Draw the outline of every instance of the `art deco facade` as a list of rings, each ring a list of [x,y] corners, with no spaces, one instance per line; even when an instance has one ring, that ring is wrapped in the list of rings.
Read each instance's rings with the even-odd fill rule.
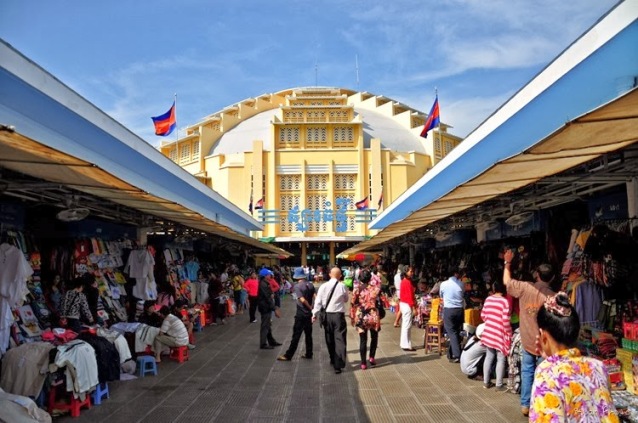
[[[427,138],[419,137],[427,115],[383,96],[337,88],[309,87],[291,89],[242,101],[210,116],[188,128],[184,137],[161,146],[161,152],[248,213],[251,204],[255,218],[264,222],[264,231],[254,235],[269,242],[280,243],[287,251],[297,252],[299,262],[335,262],[335,254],[373,234],[367,228],[367,224],[380,208],[387,206],[459,143],[461,139],[448,133],[445,124],[429,133]]]

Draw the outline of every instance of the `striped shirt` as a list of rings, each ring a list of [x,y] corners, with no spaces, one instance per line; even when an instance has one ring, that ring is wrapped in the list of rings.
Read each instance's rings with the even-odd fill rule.
[[[505,297],[498,295],[491,295],[485,301],[481,313],[481,318],[485,324],[484,330],[481,337],[481,342],[484,346],[495,349],[501,352],[505,355],[508,355],[511,343],[512,333],[510,322],[510,318],[511,312],[509,303]]]
[[[183,346],[188,345],[189,337],[188,332],[184,324],[181,319],[170,313],[164,320],[160,329],[161,332],[166,334],[174,338],[177,344]]]

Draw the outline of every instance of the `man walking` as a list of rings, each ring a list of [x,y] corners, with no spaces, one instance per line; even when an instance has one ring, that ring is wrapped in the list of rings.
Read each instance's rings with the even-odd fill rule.
[[[280,316],[280,311],[275,305],[273,293],[270,284],[270,280],[273,276],[272,272],[266,268],[262,268],[259,273],[258,308],[261,315],[260,340],[260,349],[272,349],[277,346],[283,345],[275,340],[272,334],[271,328],[272,324],[272,316],[273,312],[278,319]]]
[[[504,254],[504,266],[503,281],[507,289],[507,293],[515,298],[519,298],[520,312],[520,331],[522,351],[521,364],[521,411],[524,416],[528,415],[535,370],[538,364],[542,361],[542,357],[536,355],[536,337],[539,332],[536,316],[539,309],[544,303],[547,296],[555,295],[550,285],[554,277],[550,264],[541,264],[534,273],[535,283],[516,280],[512,279],[510,267],[515,253],[509,248]]]
[[[330,357],[330,362],[337,374],[341,373],[346,364],[346,339],[347,329],[345,317],[345,306],[348,301],[348,290],[343,283],[340,282],[341,276],[341,270],[337,267],[333,267],[330,272],[330,279],[327,283],[323,283],[318,290],[314,307],[312,321],[314,324],[321,309],[325,308],[327,316],[327,321],[324,327],[326,342]]]
[[[301,357],[307,359],[312,359],[313,355],[312,322],[312,306],[315,296],[315,289],[313,284],[307,281],[306,276],[302,268],[300,267],[294,270],[293,279],[297,282],[293,288],[293,292],[297,300],[297,308],[292,338],[287,352],[277,358],[280,361],[290,361],[297,349],[302,333],[305,337],[306,351]]]
[[[460,332],[462,328],[464,320],[464,293],[463,284],[459,279],[460,273],[458,268],[451,268],[448,273],[451,277],[440,285],[440,295],[443,300],[443,313],[444,327],[449,338],[451,351],[448,355],[450,359],[450,362],[459,363],[461,351],[460,342]]]

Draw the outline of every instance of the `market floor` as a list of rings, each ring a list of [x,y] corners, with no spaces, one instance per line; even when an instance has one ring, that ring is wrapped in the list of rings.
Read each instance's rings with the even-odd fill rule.
[[[166,359],[160,364],[158,376],[148,376],[131,381],[110,383],[110,398],[89,410],[83,410],[79,418],[61,417],[56,422],[284,422],[477,422],[525,422],[516,395],[483,389],[482,382],[468,380],[460,371],[458,364],[452,364],[437,354],[425,356],[422,347],[415,352],[405,352],[398,347],[399,330],[391,326],[394,316],[389,311],[380,334],[377,367],[363,371],[359,369],[358,337],[353,327],[348,330],[348,365],[342,374],[335,374],[330,367],[322,331],[316,323],[313,331],[315,354],[314,360],[300,359],[304,347],[303,338],[292,362],[277,362],[276,357],[285,351],[291,338],[295,303],[289,296],[283,300],[282,319],[273,319],[273,335],[284,345],[273,350],[259,350],[258,343],[259,323],[249,323],[247,314],[229,318],[227,325],[207,327],[197,335],[197,348],[191,351],[190,361],[180,364]],[[421,344],[423,337],[423,330],[412,331],[414,345]]]

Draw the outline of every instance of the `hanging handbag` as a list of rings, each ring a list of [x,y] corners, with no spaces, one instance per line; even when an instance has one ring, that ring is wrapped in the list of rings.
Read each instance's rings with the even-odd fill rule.
[[[319,312],[319,317],[320,327],[325,328],[327,324],[327,312],[326,310],[328,306],[329,305],[333,295],[336,287],[339,282],[337,280],[332,289],[325,306],[322,306]]]
[[[378,314],[380,319],[383,319],[386,315],[386,313],[382,299],[381,294],[377,296],[376,301],[376,306]]]

